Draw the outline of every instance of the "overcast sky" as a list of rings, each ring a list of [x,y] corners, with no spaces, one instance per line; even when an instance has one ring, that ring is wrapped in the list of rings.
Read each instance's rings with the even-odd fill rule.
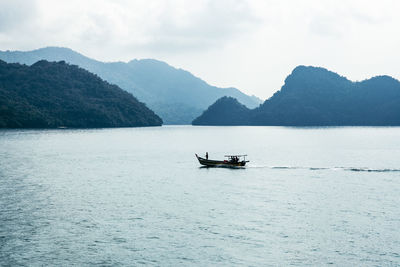
[[[185,69],[213,85],[224,87],[236,87],[246,93],[256,95],[264,99],[269,97],[283,85],[285,77],[298,65],[321,66],[354,80],[362,80],[372,76],[386,74],[400,79],[400,0],[365,1],[343,0],[214,0],[77,0],[0,0],[0,50],[31,50],[47,46],[57,46],[68,47],[92,58],[104,61],[128,61],[135,58],[153,58],[165,61],[172,66]]]

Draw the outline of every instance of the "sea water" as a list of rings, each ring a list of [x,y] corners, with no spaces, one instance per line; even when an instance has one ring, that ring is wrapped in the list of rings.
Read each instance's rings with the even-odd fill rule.
[[[149,128],[130,128],[83,130],[72,129],[52,130],[0,130],[0,266],[71,266],[128,266],[148,265],[163,266],[326,266],[395,266],[400,264],[400,128],[349,127],[307,128],[273,127],[216,127],[165,126]],[[222,159],[225,154],[247,154],[250,161],[245,169],[201,168],[194,154],[204,155],[207,151],[210,159]]]

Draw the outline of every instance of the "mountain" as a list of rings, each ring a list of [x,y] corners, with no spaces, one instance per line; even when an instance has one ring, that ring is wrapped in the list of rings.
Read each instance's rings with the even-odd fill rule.
[[[226,97],[226,96],[219,99],[213,104],[199,117],[194,120],[192,124],[195,125],[241,125],[246,124],[248,114],[250,110],[236,99],[232,97]]]
[[[282,88],[257,108],[236,113],[234,117],[221,121],[220,112],[228,112],[224,108],[231,109],[238,104],[227,106],[218,101],[207,110],[199,117],[192,122],[196,125],[271,125],[294,126],[340,126],[348,125],[381,126],[400,125],[400,81],[388,76],[379,76],[360,82],[353,82],[335,73],[319,67],[297,66],[286,79]]]
[[[162,124],[162,120],[153,112],[129,93],[104,81],[97,76],[81,68],[61,62],[55,62],[39,61],[31,66],[7,63],[0,60],[0,128],[45,128],[68,127],[90,128],[95,127],[121,127],[144,126],[158,126]]]
[[[40,49],[26,52],[16,51],[0,51],[0,59],[10,63],[21,63],[30,65],[42,59],[50,61],[59,61],[63,60],[71,64],[77,65],[98,75],[103,79],[122,88],[132,94],[162,117],[165,124],[190,124],[192,120],[201,114],[200,113],[219,98],[225,96],[231,96],[236,98],[251,109],[256,107],[263,102],[255,96],[249,96],[234,88],[219,88],[208,84],[204,81],[196,77],[189,72],[181,69],[177,69],[163,62],[152,59],[134,60],[127,63],[121,62],[116,62],[106,63],[94,60],[84,56],[68,48],[50,47]]]

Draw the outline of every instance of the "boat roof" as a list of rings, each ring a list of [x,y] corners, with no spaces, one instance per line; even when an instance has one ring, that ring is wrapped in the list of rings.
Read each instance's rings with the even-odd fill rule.
[[[248,155],[226,155],[223,157],[243,157]]]

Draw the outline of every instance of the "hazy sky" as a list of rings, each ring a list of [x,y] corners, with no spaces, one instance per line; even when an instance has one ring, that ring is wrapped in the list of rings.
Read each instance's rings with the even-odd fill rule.
[[[400,0],[365,1],[345,0],[248,0],[199,0],[193,1],[171,0],[0,0],[0,50],[30,50],[47,46],[69,47],[87,56],[104,61],[128,61],[135,58],[153,58],[165,61],[173,66],[185,69],[213,85],[227,87],[236,87],[249,94],[254,94],[262,98],[269,97],[282,86],[285,78],[296,65],[311,65],[325,67],[353,80],[362,80],[375,75],[388,74],[400,80]]]

